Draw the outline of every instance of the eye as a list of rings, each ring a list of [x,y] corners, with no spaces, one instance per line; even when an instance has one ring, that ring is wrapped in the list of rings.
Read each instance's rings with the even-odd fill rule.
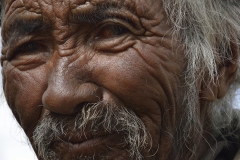
[[[129,32],[130,31],[126,28],[122,26],[118,25],[108,25],[104,26],[104,27],[100,29],[99,33],[96,38],[96,39],[101,38],[110,38],[123,35]]]
[[[34,42],[29,42],[25,44],[21,46],[20,45],[20,49],[19,47],[16,52],[19,53],[26,53],[27,54],[35,52],[39,50],[40,50],[40,45],[38,43]]]

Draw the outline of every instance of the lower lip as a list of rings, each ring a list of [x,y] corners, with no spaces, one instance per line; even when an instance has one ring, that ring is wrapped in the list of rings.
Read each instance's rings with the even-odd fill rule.
[[[66,155],[67,154],[68,154],[72,156],[83,155],[91,155],[101,150],[101,151],[108,148],[105,147],[108,143],[113,144],[116,139],[117,134],[109,134],[111,135],[101,136],[103,137],[98,137],[86,140],[80,143],[67,142],[65,141],[57,142],[53,143],[53,150],[58,153]]]

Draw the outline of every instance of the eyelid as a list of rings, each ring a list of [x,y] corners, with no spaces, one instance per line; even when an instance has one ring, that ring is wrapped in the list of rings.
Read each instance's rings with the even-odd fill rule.
[[[6,59],[9,60],[13,57],[14,57],[14,55],[18,49],[20,47],[29,42],[33,39],[33,37],[28,36],[24,37],[20,37],[10,43],[5,47],[3,48],[7,50],[5,56],[6,54]],[[16,45],[14,42],[16,42],[17,41]]]
[[[25,43],[21,46],[19,48],[18,47],[16,51],[17,53],[21,52],[19,53],[23,52],[30,52],[32,51],[27,51],[28,49],[28,47],[32,48],[30,47],[37,47],[35,46],[39,47],[41,45],[37,42],[35,41],[31,41],[26,43]],[[26,51],[24,51],[25,49]]]
[[[17,51],[23,46],[29,43],[33,42],[34,43],[38,43],[36,44],[42,45],[41,41],[42,42],[44,42],[43,38],[41,37],[29,36],[25,36],[27,37],[21,37],[15,40],[18,42],[16,44],[13,42],[7,46],[6,47],[6,51],[7,49],[5,56],[6,54],[6,59],[9,60],[11,60],[16,54],[17,56]]]
[[[99,34],[98,32],[102,29],[107,26],[114,25],[126,28],[131,33],[135,35],[141,35],[143,31],[140,31],[135,28],[134,27],[133,25],[128,22],[124,20],[120,19],[112,18],[113,19],[108,19],[104,20],[98,24],[93,28],[89,31],[87,35],[91,35],[90,41],[92,41],[96,40],[97,35]]]
[[[116,39],[117,38],[112,39],[111,41],[107,40],[108,41],[96,41],[96,43],[94,45],[94,49],[100,51],[107,53],[108,52],[116,52],[123,51],[123,50],[132,46],[135,44],[135,41],[133,41],[132,36],[124,35]],[[107,49],[106,47],[107,45]]]
[[[113,24],[121,26],[126,28],[135,35],[141,35],[146,31],[143,28],[139,29],[138,27],[137,29],[133,22],[128,19],[118,18],[114,17],[116,18],[108,19],[103,21],[98,25],[96,26],[99,27],[99,25],[106,24]],[[103,25],[102,27],[106,26],[107,25]]]
[[[99,32],[103,29],[107,27],[111,27],[109,26],[115,27],[113,26],[117,27],[121,27],[126,29],[130,31],[131,33],[132,31],[132,30],[128,28],[130,27],[124,24],[124,26],[122,23],[110,22],[105,22],[105,23],[98,25],[95,27],[97,30],[97,32]]]
[[[132,32],[136,35],[143,35],[145,33],[145,29],[141,24],[139,17],[135,14],[129,11],[130,10],[121,9],[117,11],[113,10],[109,11],[109,14],[115,15],[113,17],[113,19],[118,19],[122,21],[124,21],[130,25],[131,25],[132,29],[136,30],[134,31],[136,32]]]

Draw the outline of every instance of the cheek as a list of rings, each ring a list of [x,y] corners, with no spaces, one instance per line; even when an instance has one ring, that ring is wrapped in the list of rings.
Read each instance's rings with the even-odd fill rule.
[[[122,104],[132,109],[144,123],[154,138],[158,139],[161,131],[160,127],[163,123],[168,125],[169,129],[174,128],[174,120],[176,109],[179,105],[179,101],[177,99],[177,95],[179,92],[180,80],[180,76],[182,73],[183,65],[182,56],[171,52],[170,50],[153,47],[145,45],[145,48],[141,48],[129,49],[127,52],[109,56],[107,55],[100,55],[97,62],[92,63],[92,65],[98,65],[95,68],[94,77],[97,77],[97,81],[101,83],[99,84],[109,91],[120,100]]]
[[[104,87],[111,92],[116,96],[127,106],[132,108],[136,112],[140,114],[143,113],[156,114],[160,115],[162,109],[166,106],[171,106],[176,105],[174,98],[179,86],[179,75],[182,73],[180,61],[180,58],[175,58],[176,56],[171,53],[167,50],[156,50],[156,48],[148,46],[144,48],[138,49],[130,49],[126,52],[115,55],[101,55],[97,57],[98,61],[93,61],[92,66],[96,66],[94,70],[94,77],[97,77],[97,81],[101,83],[100,85]]]
[[[2,68],[4,69],[3,70],[4,84],[4,90],[7,101],[12,111],[19,123],[22,127],[27,135],[30,137],[35,126],[36,126],[37,122],[38,121],[41,114],[42,108],[40,105],[42,104],[42,95],[46,87],[44,80],[46,80],[46,71],[42,68],[40,67],[37,69],[26,71],[21,71],[17,69],[13,68],[10,64]]]
[[[98,64],[98,66],[94,74],[101,86],[112,94],[110,97],[113,101],[119,105],[123,105],[133,110],[135,113],[142,121],[145,125],[151,136],[154,137],[155,141],[152,145],[153,148],[157,148],[159,140],[161,121],[161,108],[157,102],[157,98],[162,97],[164,102],[164,97],[162,89],[156,81],[148,72],[146,63],[134,52],[130,52],[126,53],[107,57],[101,55],[101,62],[95,63],[94,64]]]
[[[146,103],[154,105],[154,100],[155,94],[159,94],[157,92],[158,87],[154,85],[157,83],[154,82],[154,78],[148,73],[146,63],[138,55],[134,50],[118,54],[113,56],[101,55],[96,58],[98,62],[94,61],[91,65],[96,65],[94,72],[94,77],[99,84],[112,93],[126,106],[130,107],[135,111],[139,110],[147,109]],[[140,109],[141,105],[146,107],[143,107]],[[134,106],[133,108],[130,106]]]

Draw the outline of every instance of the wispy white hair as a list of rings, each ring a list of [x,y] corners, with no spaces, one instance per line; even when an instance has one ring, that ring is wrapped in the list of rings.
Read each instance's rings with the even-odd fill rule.
[[[200,80],[207,84],[213,83],[218,86],[219,71],[218,65],[220,64],[233,63],[233,48],[240,48],[239,42],[240,40],[240,0],[163,0],[165,10],[173,26],[173,31],[185,47],[187,60],[188,58],[187,69],[185,75],[187,89],[185,96],[187,123],[183,129],[186,134],[185,137],[189,136],[189,128],[196,133],[201,131],[202,127],[197,116],[197,104],[199,100],[199,94],[201,91],[197,90],[197,84]],[[240,62],[238,58],[238,70],[237,77],[230,87],[230,89],[225,97],[210,104],[208,112],[215,134],[221,134],[221,129],[232,126],[233,120],[239,119],[239,113],[236,112],[232,103],[235,96],[236,90],[240,88]],[[203,79],[208,75],[209,79]],[[235,125],[239,126],[238,121]],[[192,149],[194,153],[194,145]]]

